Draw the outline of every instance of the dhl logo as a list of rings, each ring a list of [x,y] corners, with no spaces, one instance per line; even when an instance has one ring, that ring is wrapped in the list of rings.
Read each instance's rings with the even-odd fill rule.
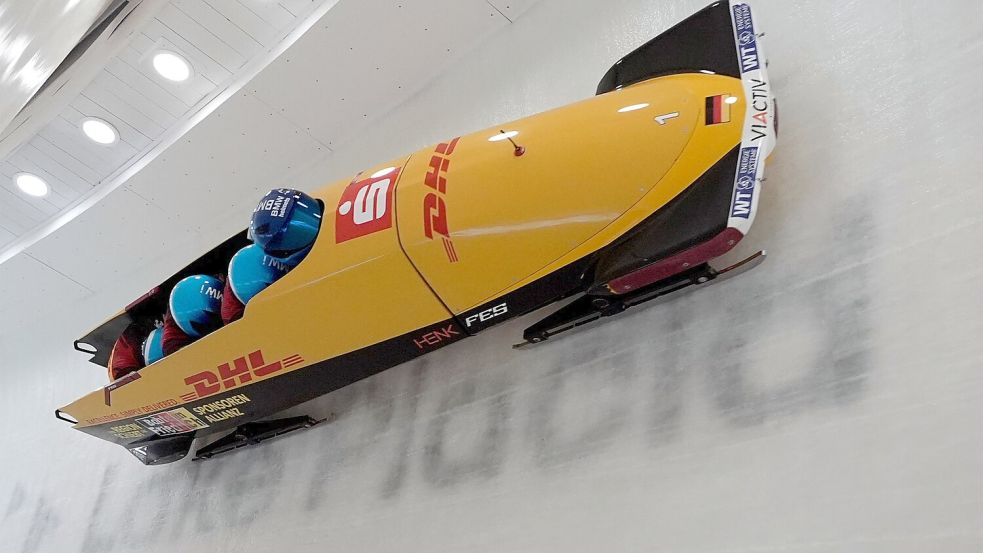
[[[204,371],[185,378],[184,382],[188,385],[193,387],[194,391],[181,395],[181,400],[186,402],[205,397],[249,383],[255,378],[263,378],[284,369],[303,363],[305,358],[295,353],[281,360],[270,363],[266,363],[261,350],[257,350],[245,356],[217,366],[217,371]]]
[[[459,262],[459,258],[450,237],[447,215],[447,210],[444,198],[447,192],[447,183],[446,174],[450,166],[450,157],[453,153],[460,139],[456,138],[448,143],[442,143],[437,146],[429,165],[429,170],[424,180],[425,184],[436,191],[428,194],[424,199],[424,231],[427,238],[434,239],[435,233],[440,235],[448,258],[451,263]]]

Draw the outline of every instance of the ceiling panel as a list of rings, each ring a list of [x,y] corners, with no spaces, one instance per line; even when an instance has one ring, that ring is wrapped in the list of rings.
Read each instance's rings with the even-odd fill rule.
[[[43,220],[57,212],[57,208],[43,198],[28,197],[17,192],[14,185],[11,181],[8,185],[6,182],[3,188],[3,192],[0,196],[0,203],[4,204],[9,209],[17,209],[19,213],[24,216],[22,221],[38,222]]]
[[[57,175],[59,179],[81,194],[92,188],[99,179],[97,172],[83,161],[73,156],[56,144],[45,138],[37,135],[29,143],[20,147],[14,155],[22,155],[38,165],[43,165],[48,171]]]
[[[197,3],[198,9],[193,10],[191,15],[176,6],[176,0],[162,8],[158,15],[158,20],[166,27],[195,46],[197,50],[229,71],[238,70],[245,62],[248,56],[239,50],[246,50],[242,44],[237,45],[239,49],[228,43],[215,33],[222,30],[213,31],[205,26],[199,18],[207,14],[206,5],[202,2]]]
[[[5,334],[16,327],[50,314],[59,309],[64,309],[91,294],[91,291],[54,271],[30,256],[20,255],[0,266],[0,282],[3,282],[6,293],[0,295],[0,334]],[[0,243],[2,239],[2,231],[0,231]]]
[[[37,164],[27,158],[18,151],[9,156],[9,161],[3,162],[3,174],[11,177],[19,171],[26,171],[36,174],[46,180],[49,185],[49,193],[43,197],[39,198],[28,197],[18,191],[12,178],[5,179],[4,186],[24,202],[28,203],[42,211],[49,217],[66,207],[79,196],[79,192],[60,180],[56,175],[49,170],[52,164]]]
[[[239,65],[229,69],[238,68],[245,60],[250,58],[263,48],[263,45],[237,25],[225,14],[221,13],[207,1],[197,0],[172,0],[170,6],[179,11],[205,29],[223,44],[241,56],[242,60]]]
[[[366,0],[359,2],[341,2],[332,12],[256,78],[249,87],[259,98],[326,144],[333,146],[365,125],[371,119],[399,104],[459,56],[459,50],[477,42],[508,23],[507,19],[483,0],[429,0],[414,2],[391,0]]]
[[[87,139],[78,126],[73,124],[61,116],[57,116],[38,133],[52,142],[56,142],[69,154],[78,159],[84,159],[96,172],[99,179],[103,178],[125,162],[135,153],[133,149],[123,144],[118,147],[108,148],[103,145],[97,144]]]
[[[217,12],[228,18],[230,22],[256,42],[266,48],[273,46],[286,26],[278,26],[272,21],[267,20],[238,0],[205,0],[205,2]],[[268,4],[277,5],[272,2],[265,2]],[[288,22],[294,18],[287,17]]]
[[[172,49],[185,56],[194,65],[195,75],[200,75],[216,83],[224,81],[231,75],[232,71],[204,51],[205,46],[192,42],[194,36],[188,37],[162,23],[160,19],[154,19],[141,32],[147,39],[136,38],[132,44],[136,48],[149,52],[158,48]],[[206,37],[211,35],[204,33]]]
[[[284,175],[325,154],[327,150],[307,134],[247,93],[240,93],[226,103],[210,117],[198,125],[178,143],[129,181],[128,187],[194,229],[206,228],[217,214],[232,212],[241,214],[241,227],[245,228],[256,201],[271,188],[290,184],[282,179]]]
[[[40,242],[28,249],[27,253],[87,287],[94,289],[103,289],[119,280],[120,275],[133,273],[138,267],[152,262],[168,251],[169,244],[179,245],[185,242],[193,231],[173,224],[165,212],[137,194],[125,189],[118,190]]]
[[[220,6],[227,2],[233,2],[239,4],[265,21],[272,27],[278,31],[283,31],[293,26],[296,21],[298,16],[293,13],[278,2],[267,0],[222,0],[221,2],[214,0],[207,0],[212,6]]]
[[[0,246],[5,245],[12,241],[15,238],[14,234],[8,231],[1,227],[0,228]]]
[[[36,225],[41,219],[37,211],[24,203],[32,200],[20,194],[12,192],[6,184],[0,190],[0,226],[9,232],[19,235]]]
[[[80,125],[86,117],[98,117],[110,123],[118,130],[119,140],[131,146],[138,151],[152,144],[152,138],[146,133],[148,125],[154,126],[154,130],[161,129],[148,120],[143,120],[135,125],[129,122],[129,117],[120,116],[118,108],[112,112],[84,96],[79,96],[73,100],[63,114],[73,124]]]
[[[182,116],[209,91],[216,87],[213,82],[199,74],[194,74],[186,81],[179,85],[166,80],[154,73],[151,56],[145,56],[132,62],[122,57],[115,58],[107,64],[106,71],[132,87],[141,95],[150,99],[176,117]],[[169,49],[165,43],[160,48]],[[191,58],[190,63],[194,64],[195,60]]]
[[[82,96],[105,108],[110,109],[119,117],[124,118],[136,127],[141,128],[146,135],[155,138],[177,121],[178,117],[157,101],[138,90],[135,84],[125,83],[109,71],[103,70],[83,92]],[[173,96],[168,95],[167,102],[177,101]]]
[[[278,3],[290,12],[296,16],[301,16],[307,13],[315,2],[312,0],[278,0]],[[253,3],[255,3],[263,0],[253,0]]]
[[[486,0],[493,6],[511,20],[515,20],[540,0]]]
[[[113,155],[111,159],[114,168],[137,153],[146,146],[150,144],[150,140],[121,119],[95,105],[83,98],[66,107],[61,113],[61,117],[74,129],[81,129],[82,124],[87,117],[98,116],[113,124],[119,134],[117,142],[110,145],[95,144],[80,135],[78,139],[107,151],[111,151]]]

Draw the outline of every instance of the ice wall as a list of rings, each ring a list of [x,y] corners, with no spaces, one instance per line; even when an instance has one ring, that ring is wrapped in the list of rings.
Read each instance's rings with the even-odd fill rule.
[[[620,318],[526,351],[510,350],[530,318],[513,322],[315,401],[296,411],[335,418],[331,423],[210,462],[143,467],[122,450],[73,431],[52,418],[50,411],[101,380],[69,348],[81,327],[116,307],[98,294],[68,306],[58,317],[1,337],[0,551],[290,551],[843,552],[983,551],[983,335],[979,289],[983,191],[978,160],[983,94],[983,4],[966,1],[882,0],[827,2],[757,0],[782,114],[780,144],[769,164],[758,220],[742,251],[766,246],[771,258],[752,274],[659,304],[630,311]],[[436,140],[586,97],[611,62],[703,4],[695,1],[541,0],[511,26],[455,64],[446,75],[299,178],[301,186],[311,185]]]

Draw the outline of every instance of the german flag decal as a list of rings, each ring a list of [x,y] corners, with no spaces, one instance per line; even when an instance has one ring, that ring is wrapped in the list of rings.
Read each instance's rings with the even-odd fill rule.
[[[706,98],[706,125],[712,125],[731,122],[731,105],[736,102],[737,98],[726,94],[711,96]]]

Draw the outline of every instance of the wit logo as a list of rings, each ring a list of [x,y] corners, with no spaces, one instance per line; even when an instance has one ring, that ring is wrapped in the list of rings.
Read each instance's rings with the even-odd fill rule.
[[[733,6],[733,14],[736,31],[736,37],[737,41],[740,46],[739,51],[740,62],[743,73],[759,69],[760,65],[757,46],[757,38],[755,34],[750,8],[747,4]]]
[[[735,187],[730,216],[739,218],[750,219],[752,212],[757,173],[759,151],[757,147],[742,148],[739,160],[737,174],[735,181]]]

